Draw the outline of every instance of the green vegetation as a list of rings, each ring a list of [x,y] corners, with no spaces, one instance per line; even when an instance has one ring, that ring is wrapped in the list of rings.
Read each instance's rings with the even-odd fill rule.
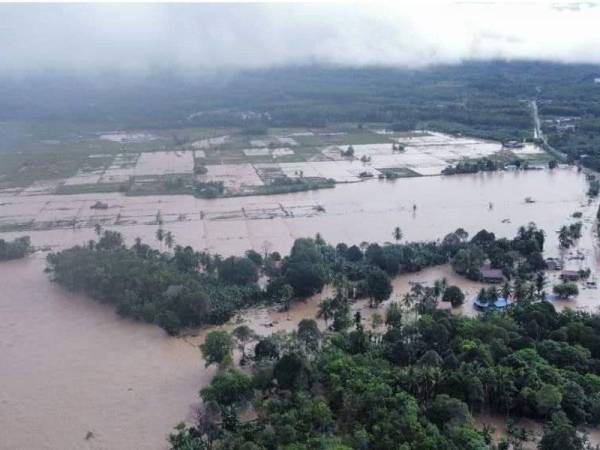
[[[99,301],[113,304],[120,315],[157,324],[173,335],[183,328],[199,326],[208,323],[224,323],[238,310],[264,300],[264,293],[252,282],[256,276],[248,273],[233,278],[230,271],[231,261],[203,253],[194,252],[190,247],[175,246],[172,253],[162,253],[137,240],[134,245],[128,248],[123,244],[122,236],[118,232],[105,231],[97,242],[91,241],[85,246],[77,246],[70,249],[48,255],[48,266],[53,275],[55,281],[69,289],[83,291]]]
[[[288,308],[294,298],[305,298],[321,291],[328,282],[342,287],[356,299],[368,297],[373,308],[389,297],[392,291],[390,277],[451,261],[457,272],[474,279],[480,279],[480,268],[487,257],[494,268],[502,269],[507,277],[524,283],[545,266],[541,253],[543,246],[543,232],[532,225],[521,228],[514,240],[496,239],[493,233],[482,230],[469,240],[463,229],[449,234],[440,242],[380,244],[369,244],[363,249],[341,243],[334,247],[328,244],[318,235],[313,239],[304,238],[296,240],[288,256],[281,261],[278,253],[261,255],[250,250],[245,257],[222,258],[175,244],[175,237],[159,225],[156,236],[161,246],[164,242],[170,251],[164,253],[153,249],[139,239],[130,247],[126,247],[119,232],[97,230],[100,238],[87,244],[47,255],[48,267],[55,281],[69,289],[83,291],[99,301],[113,304],[120,315],[160,325],[169,333],[176,334],[185,328],[227,322],[238,310],[261,303],[279,303]],[[347,305],[340,308],[338,304],[330,318],[342,323],[346,320],[343,314]],[[270,278],[266,290],[260,289],[256,283],[261,272]],[[157,224],[163,220],[157,212]]]
[[[443,295],[442,300],[451,303],[454,308],[463,304],[465,298],[464,294],[458,286],[448,286],[444,291]]]
[[[221,181],[216,182],[214,181],[210,181],[206,182],[196,182],[194,186],[194,195],[201,198],[215,198],[223,195],[224,191],[224,183]]]
[[[3,239],[0,239],[0,261],[7,260],[17,259],[22,258],[28,254],[31,250],[31,244],[29,236],[24,236],[15,239],[12,241],[7,241]]]
[[[562,299],[568,299],[569,297],[578,296],[579,292],[578,286],[574,283],[565,282],[554,286],[553,288],[553,292],[558,295]]]
[[[545,263],[542,254],[545,239],[543,231],[538,229],[533,223],[526,227],[520,227],[516,236],[513,240],[503,239],[496,239],[494,234],[483,230],[477,233],[468,244],[462,244],[452,259],[452,266],[456,272],[474,280],[481,280],[482,276],[480,271],[486,259],[490,260],[492,268],[502,270],[505,277],[511,278],[515,277],[525,279],[529,278],[537,272],[545,269]],[[463,238],[458,234],[451,238],[456,242],[465,242]]]
[[[581,236],[582,222],[576,222],[567,226],[562,226],[558,233],[559,242],[560,248],[566,249],[570,248]]]
[[[467,173],[490,172],[504,169],[503,165],[489,158],[482,158],[484,159],[461,161],[453,166],[449,166],[442,170],[442,174],[447,175],[463,174]]]
[[[569,311],[559,313],[547,302],[522,301],[502,313],[490,313],[470,318],[405,302],[389,308],[383,330],[366,331],[359,314],[335,331],[320,333],[312,320],[303,321],[296,332],[259,338],[254,353],[244,370],[234,369],[230,353],[210,386],[200,391],[206,410],[192,426],[180,425],[170,437],[171,450],[364,449],[387,450],[407,449],[472,450],[523,448],[528,439],[527,433],[518,432],[509,422],[509,434],[493,443],[488,427],[480,431],[474,427],[473,414],[487,410],[506,416],[509,421],[521,417],[547,421],[539,450],[585,450],[588,444],[575,427],[586,424],[596,425],[600,420],[600,347],[595,337],[600,331],[600,315]],[[414,309],[413,320],[402,320],[402,311]]]

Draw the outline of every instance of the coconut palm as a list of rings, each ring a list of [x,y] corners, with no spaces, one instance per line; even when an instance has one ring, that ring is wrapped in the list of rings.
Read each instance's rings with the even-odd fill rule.
[[[401,228],[398,226],[397,225],[394,229],[392,234],[394,239],[395,239],[396,243],[400,243],[398,242],[403,238],[403,234]]]
[[[242,363],[246,361],[246,353],[245,355],[246,344],[256,338],[254,331],[245,325],[241,325],[234,329],[232,333],[233,336],[236,340],[238,344],[238,348],[242,354],[241,359]]]
[[[316,317],[324,320],[326,327],[328,327],[328,322],[333,316],[334,312],[334,308],[333,299],[327,298],[320,303],[318,311]]]
[[[537,273],[535,281],[536,290],[538,295],[541,293],[545,285],[546,281],[544,273],[541,271]]]
[[[163,229],[162,228],[158,228],[156,232],[156,238],[160,243],[162,249],[162,243],[165,237],[165,234]]]
[[[174,236],[173,236],[172,232],[169,231],[165,233],[164,239],[166,246],[170,249],[172,248],[175,242]]]

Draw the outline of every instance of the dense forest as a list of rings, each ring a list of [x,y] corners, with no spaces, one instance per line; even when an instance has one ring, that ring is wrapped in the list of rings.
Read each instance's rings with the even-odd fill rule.
[[[99,240],[47,255],[48,269],[55,281],[69,289],[83,291],[99,301],[113,304],[120,315],[157,324],[173,335],[179,333],[182,329],[226,322],[240,309],[263,303],[279,303],[286,309],[294,299],[306,298],[322,290],[326,284],[345,285],[353,299],[368,298],[374,307],[391,296],[391,277],[405,273],[416,272],[426,267],[450,262],[456,272],[474,280],[481,280],[481,268],[487,263],[493,268],[501,270],[507,279],[514,279],[515,294],[525,296],[528,289],[534,293],[533,283],[536,274],[546,267],[542,256],[544,233],[531,224],[521,228],[514,239],[496,238],[494,234],[483,230],[469,239],[468,233],[461,229],[447,235],[442,241],[400,243],[403,233],[397,227],[391,235],[397,243],[353,245],[339,244],[335,247],[326,243],[321,237],[296,239],[289,255],[283,258],[276,252],[261,254],[250,249],[243,257],[225,257],[195,251],[190,247],[174,246],[171,251],[161,252],[138,240],[128,248],[119,232],[98,230]],[[262,275],[269,281],[261,288],[257,282]],[[173,244],[173,236],[167,233],[171,237],[166,244]]]
[[[533,122],[530,101],[537,100],[543,129],[550,145],[590,168],[599,169],[600,87],[594,80],[600,77],[600,68],[595,65],[546,63],[529,61],[487,61],[435,66],[419,69],[384,67],[350,68],[314,65],[221,73],[217,72],[190,77],[164,72],[152,72],[143,76],[131,77],[103,74],[102,78],[47,74],[16,78],[6,77],[0,80],[0,150],[12,151],[30,140],[26,124],[44,128],[68,129],[72,135],[78,135],[88,127],[135,129],[202,127],[239,127],[245,129],[272,127],[321,127],[343,123],[377,123],[394,130],[428,129],[506,141],[533,138]]]
[[[591,448],[576,427],[584,424],[597,425],[600,421],[600,315],[567,310],[558,314],[550,302],[523,300],[501,313],[493,312],[470,318],[427,307],[426,294],[420,294],[413,305],[389,306],[384,319],[367,325],[359,313],[342,322],[346,324],[336,331],[321,332],[313,319],[304,319],[292,335],[256,336],[243,324],[233,331],[233,336],[221,330],[210,333],[201,349],[208,364],[217,364],[219,369],[211,384],[200,392],[204,405],[196,423],[189,426],[181,424],[169,438],[172,450],[304,450],[387,450],[432,449],[447,450],[522,449],[532,438],[525,430],[511,423],[512,419],[526,417],[545,421],[544,432],[537,448],[541,450],[580,450]],[[508,433],[498,442],[492,442],[492,428],[474,428],[473,415],[483,411],[505,416],[509,424]],[[247,346],[254,347],[242,360],[241,370],[233,363],[231,351],[237,341],[245,356]],[[339,289],[336,296],[345,296]]]
[[[593,65],[565,65],[548,63],[491,61],[435,66],[416,70],[380,67],[354,68],[307,66],[208,74],[192,77],[185,77],[170,73],[154,73],[134,78],[105,75],[101,79],[70,77],[49,74],[18,78],[5,78],[0,85],[0,120],[51,120],[66,122],[114,123],[123,127],[233,126],[250,126],[258,124],[273,126],[320,126],[343,122],[371,122],[388,123],[400,129],[433,128],[484,136],[524,138],[532,136],[532,121],[526,100],[537,98],[549,100],[548,105],[540,104],[542,115],[553,105],[557,106],[552,112],[595,116],[598,91],[592,83],[600,70]],[[579,111],[580,102],[585,102],[585,111]]]

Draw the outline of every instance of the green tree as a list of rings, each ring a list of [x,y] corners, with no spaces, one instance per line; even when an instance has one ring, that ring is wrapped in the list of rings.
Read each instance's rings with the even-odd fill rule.
[[[162,228],[158,228],[155,235],[161,246],[162,248],[163,239],[164,241],[165,235],[164,231]]]
[[[225,331],[216,330],[210,332],[206,335],[204,343],[200,345],[200,348],[207,367],[213,363],[222,364],[228,358],[230,358],[234,345],[231,335]]]
[[[385,323],[389,330],[390,329],[397,328],[397,329],[401,328],[402,324],[402,313],[400,308],[397,303],[390,303],[386,310],[385,315]]]
[[[219,272],[219,276],[225,283],[238,285],[239,286],[244,286],[257,282],[258,276],[256,265],[247,257],[239,257],[231,256],[222,261],[218,268]]]
[[[165,233],[164,237],[165,245],[168,247],[166,248],[172,249],[174,245],[175,241],[174,237],[172,233],[172,232],[169,231]]]
[[[328,326],[328,321],[333,318],[334,310],[334,303],[332,299],[328,298],[320,302],[318,311],[316,317],[324,320],[326,328]]]
[[[447,287],[444,291],[443,295],[442,300],[451,303],[454,308],[463,304],[465,296],[461,289],[458,286],[452,285]]]
[[[563,411],[559,411],[552,414],[551,419],[544,426],[544,433],[538,447],[539,450],[583,450],[585,442],[582,438],[578,436],[577,431],[571,423]]]
[[[240,325],[233,330],[232,335],[236,340],[238,344],[238,348],[242,354],[242,362],[245,362],[246,358],[246,345],[256,337],[255,333],[251,328],[246,325]]]
[[[378,268],[373,268],[368,274],[366,280],[367,291],[370,301],[370,306],[373,307],[378,305],[389,298],[393,290],[389,276],[382,270]]]
[[[393,231],[393,237],[396,242],[397,243],[398,243],[402,240],[403,236],[403,234],[401,228],[398,226],[396,226]]]
[[[294,243],[289,256],[284,265],[284,275],[287,281],[292,287],[296,295],[300,297],[307,297],[321,291],[327,278],[326,267],[324,259],[319,248],[313,239],[297,239]]]
[[[577,296],[579,293],[578,286],[574,283],[570,283],[566,282],[553,286],[553,292],[558,295],[562,299],[567,299],[570,297]]]
[[[545,384],[535,392],[535,401],[538,412],[542,415],[546,416],[553,411],[559,408],[562,400],[562,395],[560,391],[556,386],[549,384]]]
[[[249,400],[252,396],[253,391],[251,378],[243,372],[235,369],[227,369],[216,374],[210,385],[200,391],[200,394],[204,402],[215,402],[222,406],[233,406],[238,405],[245,400]]]
[[[307,350],[312,351],[316,351],[319,347],[321,336],[320,330],[318,328],[316,321],[312,319],[303,319],[299,322],[297,332],[298,338],[302,343]]]

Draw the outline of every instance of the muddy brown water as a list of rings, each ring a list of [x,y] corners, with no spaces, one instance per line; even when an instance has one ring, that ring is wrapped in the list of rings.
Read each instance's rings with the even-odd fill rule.
[[[40,231],[28,231],[35,246],[68,247],[94,237],[92,224],[103,218],[107,228],[121,231],[130,242],[138,236],[159,246],[154,237],[158,225],[151,224],[158,209],[162,213],[165,229],[174,233],[177,242],[225,254],[239,254],[249,248],[261,249],[267,240],[271,249],[286,252],[295,238],[321,233],[329,242],[391,241],[393,228],[400,225],[407,240],[435,239],[460,226],[471,232],[484,228],[503,236],[512,236],[519,226],[533,220],[547,232],[547,255],[562,256],[570,268],[591,267],[596,277],[597,261],[593,231],[596,203],[587,205],[585,177],[572,169],[523,173],[504,173],[449,177],[428,177],[385,182],[373,181],[338,186],[334,189],[278,196],[203,200],[180,196],[154,197],[127,197],[103,194],[63,196],[0,193],[0,220],[5,223],[25,218],[41,222],[73,218],[76,227],[48,226]],[[174,424],[193,415],[199,389],[209,381],[213,372],[204,368],[197,346],[205,332],[194,338],[171,339],[156,327],[118,318],[110,308],[94,303],[84,296],[67,292],[47,280],[43,251],[22,260],[0,263],[0,399],[0,449],[124,449],[159,450],[165,448],[165,437]],[[270,309],[247,311],[241,317],[261,334],[293,329],[302,317],[313,317],[324,294],[296,304],[289,314]],[[465,281],[444,265],[395,279],[392,301],[397,301],[410,287],[409,281],[431,282],[443,276],[464,288],[471,298],[482,285]],[[577,248],[560,255],[554,231],[567,222],[574,211],[583,211],[584,231]],[[557,305],[596,310],[598,290],[583,290],[577,299]],[[95,211],[88,207],[99,199],[110,204],[109,210]],[[367,317],[373,312],[362,301],[353,306]],[[474,314],[469,301],[457,313]],[[0,233],[1,238],[11,238],[25,233]],[[525,203],[525,197],[531,197],[536,203]],[[325,212],[314,210],[320,204]]]

